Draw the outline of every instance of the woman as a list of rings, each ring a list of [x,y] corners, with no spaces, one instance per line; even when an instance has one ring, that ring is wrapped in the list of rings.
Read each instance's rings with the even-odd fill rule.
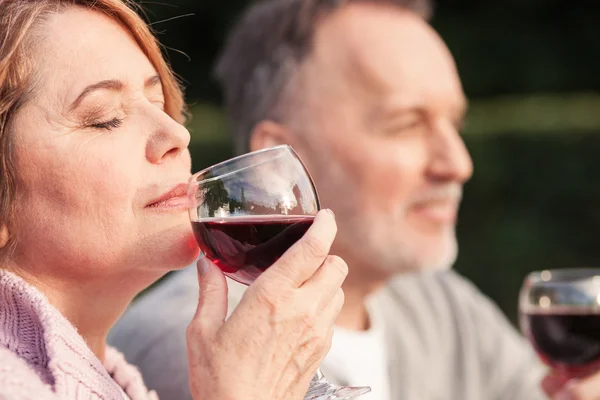
[[[187,266],[198,256],[186,210],[176,198],[190,175],[189,134],[183,126],[183,101],[181,91],[146,24],[122,0],[0,0],[0,399],[152,399],[157,397],[146,389],[138,373],[116,351],[105,346],[106,334],[135,295],[169,270]],[[327,255],[337,229],[331,212],[320,212],[308,233],[249,288],[242,302],[226,322],[226,283],[219,269],[205,260],[198,262],[200,297],[197,312],[188,329],[189,375],[195,399],[301,399],[330,344],[333,323],[344,301],[340,286],[346,274],[346,264],[338,258]]]

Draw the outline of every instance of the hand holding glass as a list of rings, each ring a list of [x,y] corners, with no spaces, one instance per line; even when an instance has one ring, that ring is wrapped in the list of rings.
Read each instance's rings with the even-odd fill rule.
[[[283,253],[302,237],[311,225],[320,207],[315,187],[305,167],[291,147],[283,145],[243,155],[216,165],[195,174],[191,179],[189,194],[192,201],[190,215],[196,240],[207,258],[213,262],[229,277],[243,284],[249,285],[264,271],[279,259]],[[320,371],[312,381],[304,400],[337,400],[352,399],[370,391],[370,387],[340,387],[329,384]]]

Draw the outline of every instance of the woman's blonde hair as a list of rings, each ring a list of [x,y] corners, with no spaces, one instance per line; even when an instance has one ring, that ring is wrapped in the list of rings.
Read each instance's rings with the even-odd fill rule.
[[[181,87],[161,51],[161,47],[149,27],[136,11],[136,7],[130,0],[0,0],[0,241],[1,255],[6,255],[14,243],[14,232],[11,221],[16,189],[16,175],[10,128],[11,119],[33,90],[34,81],[31,50],[37,38],[34,32],[50,16],[76,6],[100,12],[119,22],[134,38],[155,68],[161,78],[165,101],[165,110],[175,120],[183,124],[185,117],[185,106]]]

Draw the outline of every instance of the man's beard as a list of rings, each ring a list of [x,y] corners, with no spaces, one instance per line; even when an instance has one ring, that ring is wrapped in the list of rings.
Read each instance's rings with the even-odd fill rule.
[[[380,209],[369,212],[353,193],[361,193],[356,183],[339,164],[333,162],[328,158],[316,158],[315,169],[324,173],[322,181],[329,183],[323,197],[324,206],[333,208],[338,226],[338,232],[333,249],[336,254],[342,256],[349,265],[351,274],[359,274],[368,279],[380,279],[400,273],[427,270],[439,270],[452,268],[458,254],[458,246],[455,233],[455,226],[448,225],[446,232],[438,233],[442,236],[432,245],[427,244],[432,240],[422,240],[421,244],[415,234],[415,230],[408,225],[406,218],[409,208],[437,200],[450,199],[460,202],[462,195],[462,185],[455,182],[438,183],[422,190],[392,212],[387,212]],[[326,154],[320,152],[312,154]]]
[[[389,276],[401,273],[429,270],[442,270],[451,268],[456,260],[458,253],[458,247],[454,227],[448,227],[448,231],[440,233],[441,237],[436,240],[422,240],[421,244],[411,229],[400,221],[381,215],[371,217],[342,215],[338,214],[338,234],[336,246],[351,267],[355,265],[370,270],[356,271],[365,276],[370,273],[374,275]]]

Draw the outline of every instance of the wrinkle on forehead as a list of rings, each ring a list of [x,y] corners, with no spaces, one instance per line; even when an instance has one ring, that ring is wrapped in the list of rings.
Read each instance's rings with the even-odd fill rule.
[[[35,55],[38,74],[38,92],[43,91],[47,101],[57,102],[62,108],[87,86],[102,80],[111,79],[132,80],[138,76],[146,76],[156,75],[156,71],[131,34],[117,21],[97,11],[73,6],[46,19],[43,29],[44,41],[37,41]],[[124,68],[114,65],[114,55],[124,51],[126,46],[132,64],[136,62],[141,65],[140,61],[148,66],[148,72],[136,70],[130,72]],[[138,49],[131,53],[130,49]],[[88,30],[88,26],[95,27]],[[51,40],[47,39],[51,34]]]

